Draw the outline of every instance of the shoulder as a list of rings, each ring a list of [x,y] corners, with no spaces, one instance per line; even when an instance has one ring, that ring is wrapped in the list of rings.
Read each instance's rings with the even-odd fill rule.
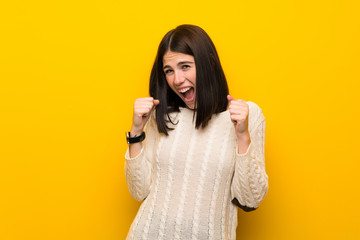
[[[166,123],[168,127],[172,128],[172,127],[176,126],[181,114],[185,114],[182,112],[187,112],[182,110],[181,108],[179,111],[174,111],[167,114],[165,114],[164,118]],[[146,123],[145,130],[146,128],[149,132],[152,131],[156,133],[156,134],[160,134],[158,131],[157,119],[156,112],[157,111],[153,110],[150,115],[148,122]]]
[[[256,114],[262,113],[262,109],[255,103],[251,101],[246,101],[247,105],[248,103],[249,108],[249,112],[253,112],[251,113]]]

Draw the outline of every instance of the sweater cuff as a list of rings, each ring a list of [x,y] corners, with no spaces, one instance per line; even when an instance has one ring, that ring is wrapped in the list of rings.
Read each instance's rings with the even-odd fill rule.
[[[246,152],[245,153],[241,153],[241,155],[238,151],[238,146],[236,146],[236,152],[235,150],[236,157],[242,159],[246,159],[248,155],[249,155],[252,148],[252,141],[251,141],[248,147]]]
[[[143,146],[139,154],[135,157],[131,158],[129,154],[129,147],[128,147],[126,152],[125,155],[125,159],[129,162],[133,162],[139,160],[137,159],[142,159],[142,158],[144,154],[144,148]]]

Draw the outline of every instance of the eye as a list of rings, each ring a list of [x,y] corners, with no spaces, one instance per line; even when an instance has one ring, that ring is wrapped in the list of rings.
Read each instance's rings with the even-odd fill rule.
[[[190,65],[183,65],[182,68],[184,70],[188,69],[189,67],[190,69]]]
[[[167,75],[172,72],[174,71],[170,69],[167,69],[163,72]]]

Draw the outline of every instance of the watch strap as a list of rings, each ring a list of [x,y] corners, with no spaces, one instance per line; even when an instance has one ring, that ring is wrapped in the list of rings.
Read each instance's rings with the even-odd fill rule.
[[[130,137],[130,132],[127,132],[126,135],[126,139],[128,144],[131,144],[141,142],[145,139],[145,132],[141,132],[143,133],[138,136],[132,137]]]

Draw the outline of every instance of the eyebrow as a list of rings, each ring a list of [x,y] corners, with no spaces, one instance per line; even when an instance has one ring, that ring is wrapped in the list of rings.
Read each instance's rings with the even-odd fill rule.
[[[185,64],[192,64],[195,62],[189,61],[182,61],[178,63],[177,62],[177,66],[179,66]],[[163,67],[163,69],[168,68],[172,68],[168,65],[166,65]]]

